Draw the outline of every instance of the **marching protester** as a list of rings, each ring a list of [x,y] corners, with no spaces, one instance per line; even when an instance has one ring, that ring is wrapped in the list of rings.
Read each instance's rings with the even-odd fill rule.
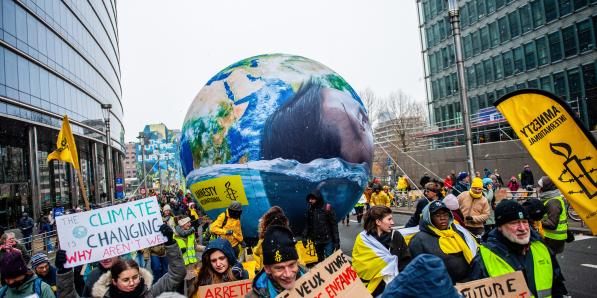
[[[431,180],[431,178],[428,173],[424,173],[424,174],[421,178],[419,182],[421,188],[424,188],[426,184],[430,182]]]
[[[531,189],[534,185],[534,177],[529,164],[525,164],[523,168],[523,170],[520,175],[520,181],[522,188],[527,188],[527,186],[531,186]]]
[[[82,297],[91,297],[92,289],[94,285],[99,279],[103,275],[108,272],[109,272],[112,267],[121,257],[112,257],[99,261],[93,270],[87,274],[87,278],[85,281],[85,285],[82,292]],[[59,269],[57,263],[56,265],[57,269]]]
[[[390,186],[386,185],[384,186],[383,187],[383,191],[387,196],[389,201],[386,205],[387,207],[391,207],[389,206],[394,203],[394,195],[390,190]]]
[[[470,264],[477,252],[477,244],[475,238],[466,229],[459,225],[453,223],[453,219],[452,214],[443,202],[439,201],[434,201],[426,206],[423,211],[422,219],[419,226],[420,231],[410,240],[409,247],[411,254],[415,257],[422,254],[432,254],[442,259],[446,266],[449,275],[453,283],[461,282],[465,282],[470,272]]]
[[[523,207],[514,200],[503,200],[496,207],[495,214],[497,228],[489,233],[487,241],[480,246],[480,250],[473,262],[470,278],[472,280],[498,276],[517,271],[522,271],[529,289],[534,297],[561,297],[567,294],[563,276],[555,256],[541,240],[536,233],[531,232],[528,221],[528,215]]]
[[[381,185],[377,184],[373,186],[373,192],[371,196],[371,200],[370,202],[371,206],[385,206],[389,207],[390,205],[390,198],[385,190],[383,192]]]
[[[452,193],[456,196],[460,195],[460,194],[465,192],[469,190],[470,177],[468,173],[466,172],[460,172],[457,177],[452,188]]]
[[[481,178],[475,177],[472,182],[470,190],[462,192],[461,194],[457,196],[459,203],[460,209],[465,217],[467,229],[476,236],[479,237],[484,233],[484,223],[489,218],[490,212],[490,207],[486,198],[484,197],[482,192],[483,188],[483,183]]]
[[[542,225],[542,220],[547,212],[547,208],[539,199],[531,198],[525,201],[522,206],[526,211],[529,216],[529,224],[532,229],[539,234],[540,238],[544,238],[544,231]]]
[[[444,264],[441,259],[433,255],[427,254],[421,254],[412,260],[400,274],[390,282],[382,294],[381,298],[409,297],[407,298],[422,297],[461,298],[462,297],[453,286]]]
[[[32,243],[32,237],[34,225],[33,219],[28,215],[25,211],[22,215],[21,219],[19,221],[18,226],[21,232],[23,237],[23,241],[28,251],[31,251]]]
[[[495,194],[493,186],[494,186],[492,178],[483,178],[483,195],[487,200],[490,207],[490,213],[488,218],[484,224],[484,230],[486,234],[495,227],[495,218],[494,214],[495,204]]]
[[[240,252],[240,246],[244,247],[245,244],[242,232],[240,219],[242,214],[242,207],[241,203],[237,201],[233,201],[225,211],[221,213],[213,223],[208,227],[211,233],[229,241],[233,248],[237,257]]]
[[[296,242],[292,233],[287,227],[274,225],[268,228],[266,232],[262,243],[263,255],[263,269],[253,278],[252,291],[245,297],[262,297],[271,298],[275,297],[284,290],[294,288],[297,279],[306,273],[307,269],[299,265],[298,260],[298,254],[295,246]]]
[[[168,272],[155,283],[153,283],[153,276],[148,270],[139,267],[137,263],[133,260],[118,259],[111,267],[109,271],[103,274],[93,285],[91,295],[83,297],[118,298],[153,298],[165,292],[175,291],[182,283],[186,275],[186,271],[180,250],[174,239],[174,233],[168,225],[164,224],[160,227],[160,231],[167,240],[165,244],[169,262],[169,267]],[[64,268],[67,260],[65,250],[60,250],[56,256],[55,264],[58,271],[58,297],[79,297],[75,291],[74,286],[73,270]]]
[[[39,278],[41,278],[44,282],[50,286],[53,292],[57,291],[56,285],[57,271],[55,267],[51,265],[48,256],[41,252],[34,255],[31,259],[31,268]]]
[[[338,229],[338,224],[335,213],[329,203],[325,204],[321,192],[318,190],[313,190],[306,198],[309,205],[306,215],[306,220],[303,232],[303,244],[308,240],[313,241],[318,257],[318,262],[322,261],[329,256],[340,247],[340,243]]]
[[[423,197],[417,200],[415,204],[415,211],[409,220],[404,227],[413,227],[418,226],[423,208],[430,203],[438,199],[439,187],[435,182],[429,182],[425,184],[423,192]]]
[[[25,262],[28,263],[30,260],[30,256],[27,249],[17,240],[15,234],[12,232],[5,232],[0,238],[0,261],[6,253],[14,249],[16,249],[20,251]]]
[[[559,190],[548,176],[542,176],[538,183],[540,187],[539,194],[540,199],[546,207],[546,213],[541,223],[544,233],[544,242],[555,254],[559,254],[563,252],[568,233],[567,214],[564,198]]]
[[[259,240],[257,244],[253,249],[253,258],[256,263],[256,271],[260,270],[263,266],[263,250],[262,245],[265,233],[269,227],[274,225],[281,226],[289,227],[289,220],[285,215],[282,209],[278,206],[272,206],[260,219],[258,228],[259,236]]]
[[[178,224],[175,229],[174,239],[182,252],[184,265],[188,268],[194,268],[197,262],[196,250],[195,231],[193,227],[191,227],[191,220],[189,217],[185,217],[178,220]]]
[[[356,213],[356,218],[359,225],[361,224],[362,218],[364,214],[364,211],[366,203],[366,198],[364,194],[363,194],[355,205],[354,208],[354,209]]]
[[[197,288],[201,286],[209,285],[247,279],[249,278],[248,272],[243,268],[242,264],[238,261],[230,244],[227,239],[218,238],[210,242],[203,253],[202,258],[202,265],[197,276],[195,286]],[[194,295],[194,297],[200,298],[197,290]]]
[[[20,251],[15,249],[11,249],[5,253],[0,261],[0,272],[4,286],[0,290],[0,297],[11,298],[33,297],[46,298],[55,298],[55,295],[51,287],[35,274],[32,270],[28,269],[25,261]]]
[[[162,245],[158,245],[146,248],[143,251],[143,256],[146,263],[150,262],[150,265],[155,282],[160,278],[167,272],[168,268],[168,261],[166,253],[166,249],[165,245],[161,244]]]
[[[162,211],[162,218],[163,222],[167,224],[173,229],[177,228],[176,227],[176,223],[170,205],[167,204],[163,206]]]
[[[400,232],[395,231],[391,228],[394,224],[391,208],[384,206],[374,206],[365,214],[364,221],[364,230],[357,235],[352,252],[353,262],[353,267],[369,291],[374,297],[382,293],[387,283],[393,279],[410,261],[411,255],[404,239]]]
[[[512,192],[517,192],[520,187],[520,183],[518,183],[517,178],[514,176],[513,175],[507,185],[508,189]],[[516,194],[513,194],[513,196],[516,196]]]

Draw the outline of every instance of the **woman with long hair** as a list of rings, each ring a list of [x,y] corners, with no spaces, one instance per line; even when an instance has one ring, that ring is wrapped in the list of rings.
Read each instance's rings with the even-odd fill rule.
[[[372,295],[374,297],[382,293],[386,284],[390,282],[411,260],[411,256],[404,238],[399,232],[392,229],[394,224],[392,211],[389,207],[383,206],[374,206],[366,212],[364,219],[364,231],[358,234],[353,249],[353,267]]]
[[[281,207],[277,206],[272,206],[260,219],[258,228],[259,236],[259,240],[257,244],[253,249],[253,258],[256,263],[256,271],[260,271],[263,266],[263,257],[262,244],[267,228],[273,225],[278,225],[288,227],[289,225],[289,221]]]
[[[209,285],[228,282],[247,279],[249,278],[248,272],[243,268],[241,263],[237,259],[234,253],[234,251],[229,241],[222,238],[217,238],[217,239],[210,241],[205,251],[202,256],[202,264],[197,277],[195,287],[196,287],[194,297],[199,298],[197,289],[201,286]]]

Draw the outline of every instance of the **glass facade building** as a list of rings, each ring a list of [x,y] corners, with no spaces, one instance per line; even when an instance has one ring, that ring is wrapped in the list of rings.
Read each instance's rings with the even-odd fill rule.
[[[516,137],[503,121],[479,121],[475,126],[475,118],[482,119],[484,114],[495,112],[491,104],[508,92],[525,88],[542,89],[553,93],[565,100],[578,115],[585,126],[592,130],[597,128],[597,79],[596,70],[597,52],[595,48],[597,39],[597,0],[459,0],[463,52],[469,105],[472,117],[474,138],[476,142],[493,141]],[[427,101],[432,124],[440,131],[460,127],[460,105],[458,81],[456,71],[454,46],[446,0],[417,0],[426,86]],[[463,144],[462,132],[440,133],[451,141],[444,141],[444,146]]]
[[[71,165],[58,161],[46,162],[48,154],[54,150],[63,115],[68,115],[78,148],[82,174],[90,202],[101,203],[107,199],[101,194],[107,191],[107,169],[112,166],[112,173],[121,173],[124,150],[123,110],[121,102],[121,91],[116,4],[114,0],[81,1],[69,0],[49,0],[41,1],[19,0],[0,0],[0,225],[12,227],[22,212],[27,212],[37,218],[42,213],[47,213],[59,199],[65,206],[72,207],[82,205],[82,196]],[[107,146],[102,104],[111,104],[110,122],[111,148]],[[106,161],[107,151],[111,150],[112,164],[108,165]]]

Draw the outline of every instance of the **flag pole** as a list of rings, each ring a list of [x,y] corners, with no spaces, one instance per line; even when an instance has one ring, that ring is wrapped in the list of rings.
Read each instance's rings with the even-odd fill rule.
[[[79,169],[75,169],[76,172],[78,177],[79,185],[81,189],[82,195],[84,200],[86,211],[87,211],[91,210],[85,187],[84,187],[82,174],[81,173]]]

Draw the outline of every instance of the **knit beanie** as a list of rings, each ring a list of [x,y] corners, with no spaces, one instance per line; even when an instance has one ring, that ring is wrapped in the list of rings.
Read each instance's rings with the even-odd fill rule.
[[[228,208],[229,210],[236,211],[242,211],[242,206],[240,202],[236,201],[235,201],[233,202],[232,202]]]
[[[41,252],[39,252],[32,256],[31,261],[31,268],[34,269],[35,269],[40,265],[44,263],[49,263],[49,259],[47,255]]]
[[[15,249],[12,249],[5,253],[0,262],[0,274],[3,279],[10,278],[14,278],[18,277],[27,273],[28,269],[20,251]]]
[[[460,172],[458,175],[457,180],[460,181],[464,179],[470,175],[466,172]]]
[[[298,254],[295,246],[296,242],[292,233],[287,227],[277,225],[273,225],[268,228],[265,233],[262,245],[263,255],[263,264],[268,265],[294,260],[298,260]]]
[[[452,298],[461,297],[453,285],[444,263],[439,257],[429,254],[420,254],[409,263],[404,270],[387,285],[381,296],[382,298],[391,297],[409,298],[428,297],[437,297]]]
[[[527,211],[515,200],[506,199],[501,201],[495,208],[495,217],[496,225],[500,226],[514,220],[523,219],[528,219],[529,217]]]
[[[483,182],[481,178],[477,177],[474,177],[472,181],[471,188],[483,188]]]

